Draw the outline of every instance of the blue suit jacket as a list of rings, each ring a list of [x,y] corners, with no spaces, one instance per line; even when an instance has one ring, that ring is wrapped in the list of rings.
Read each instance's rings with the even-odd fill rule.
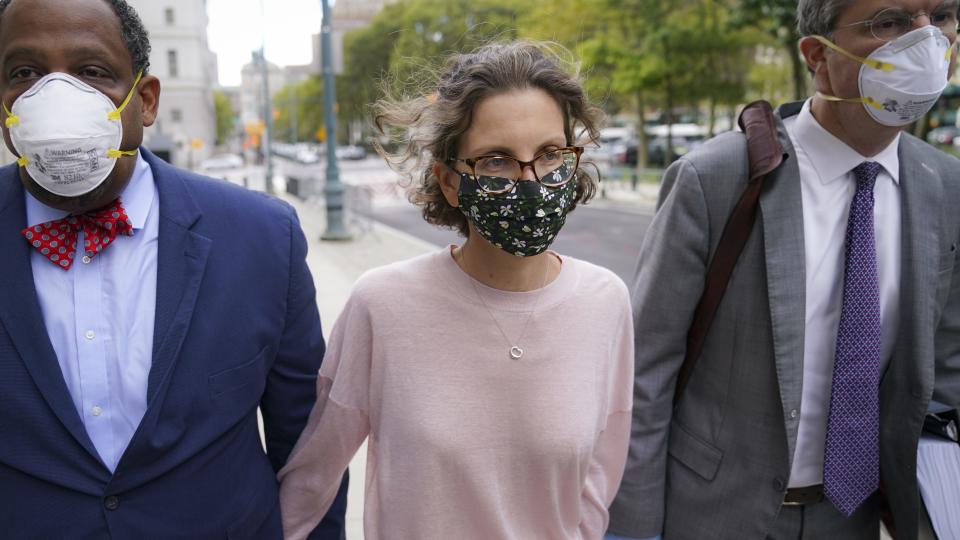
[[[313,282],[305,261],[306,243],[294,211],[284,202],[174,168],[143,150],[152,169],[160,199],[157,293],[152,367],[148,379],[148,410],[113,474],[102,464],[73,404],[43,322],[32,275],[29,246],[19,233],[25,225],[24,192],[15,166],[0,168],[0,535],[4,538],[198,538],[282,539],[276,472],[285,462],[305,423],[315,400],[315,381],[324,350]],[[335,504],[313,537],[334,540],[342,538],[346,481]],[[256,415],[257,406],[262,408],[268,453],[262,451]]]

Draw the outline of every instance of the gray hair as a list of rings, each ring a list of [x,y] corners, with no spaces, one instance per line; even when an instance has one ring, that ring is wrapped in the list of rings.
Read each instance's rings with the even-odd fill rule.
[[[797,30],[801,36],[819,35],[828,36],[833,32],[836,21],[842,11],[850,4],[852,0],[798,0],[797,15]]]

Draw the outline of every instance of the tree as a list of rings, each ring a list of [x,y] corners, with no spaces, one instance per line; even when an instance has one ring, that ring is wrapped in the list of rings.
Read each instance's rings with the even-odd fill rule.
[[[753,47],[750,32],[731,26],[730,6],[722,0],[696,0],[681,5],[665,0],[565,0],[558,17],[572,14],[582,20],[556,25],[567,29],[559,41],[575,44],[588,69],[588,89],[605,88],[617,103],[632,103],[638,115],[638,168],[646,168],[648,143],[645,129],[648,109],[659,104],[669,133],[675,111],[680,106],[698,108],[703,101],[709,105],[712,126],[717,104],[732,104],[742,100],[746,92]],[[667,136],[667,152],[672,152],[672,136]],[[582,18],[581,13],[592,13],[590,18]]]
[[[417,87],[425,75],[435,71],[443,59],[453,53],[470,51],[484,44],[517,38],[516,18],[534,8],[530,3],[517,0],[406,0],[401,18],[401,27],[396,44],[391,56],[391,73],[396,81]]]
[[[348,128],[352,126],[369,126],[371,122],[369,106],[380,97],[382,83],[389,73],[392,54],[399,36],[405,3],[401,2],[385,6],[381,12],[372,20],[370,25],[350,31],[344,37],[344,71],[337,79],[337,94],[341,124]]]
[[[799,54],[798,43],[800,37],[796,27],[796,12],[797,4],[796,0],[740,0],[740,6],[734,10],[738,15],[737,23],[742,26],[758,28],[768,33],[779,43],[790,62],[795,100],[802,100],[807,96],[808,78],[806,71],[806,67]]]
[[[662,119],[670,126],[677,110],[708,110],[712,132],[718,107],[734,107],[745,100],[750,92],[770,85],[762,76],[774,76],[776,62],[758,67],[757,58],[767,58],[758,53],[782,42],[766,36],[777,20],[778,32],[792,29],[793,0],[762,2],[758,0],[693,0],[680,4],[667,0],[559,0],[538,4],[515,0],[400,0],[384,8],[368,27],[349,32],[344,39],[345,72],[338,80],[341,125],[369,120],[369,105],[380,96],[384,80],[393,90],[410,95],[431,91],[427,83],[434,80],[442,60],[454,52],[466,52],[488,42],[522,37],[559,42],[581,59],[588,92],[610,112],[636,109],[639,127],[645,125],[649,111],[662,110]],[[638,129],[640,166],[646,167],[647,140],[644,129]]]
[[[227,94],[221,91],[214,91],[213,95],[215,111],[216,125],[216,145],[220,145],[225,144],[234,132],[236,117],[231,102]]]
[[[286,86],[276,93],[273,99],[274,117],[273,127],[276,140],[291,142],[314,141],[316,132],[324,126],[323,113],[323,84],[319,75],[313,75],[298,83]]]

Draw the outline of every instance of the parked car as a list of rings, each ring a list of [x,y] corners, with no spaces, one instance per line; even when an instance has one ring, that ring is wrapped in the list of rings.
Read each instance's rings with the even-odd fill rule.
[[[943,126],[932,129],[927,135],[927,142],[931,144],[951,145],[954,144],[958,137],[960,137],[960,128],[953,126]]]
[[[234,154],[219,154],[201,161],[199,168],[202,171],[214,171],[240,168],[244,166],[243,158]]]
[[[290,159],[295,159],[297,150],[294,144],[276,141],[271,144],[272,154]]]
[[[672,152],[668,157],[667,140],[665,136],[654,136],[648,137],[648,165],[656,167],[665,167],[691,150],[703,144],[704,139],[703,135],[691,135],[687,136],[672,136],[673,145]],[[617,155],[617,161],[623,165],[636,166],[638,159],[638,152],[639,142],[635,139],[628,141],[623,152]]]
[[[297,147],[292,158],[297,162],[305,164],[313,164],[320,161],[320,155],[312,149],[307,147]]]
[[[336,153],[338,159],[351,160],[361,160],[366,158],[367,154],[366,150],[364,147],[357,145],[347,145],[345,146],[338,146]]]
[[[591,145],[587,146],[581,159],[582,161],[594,163],[599,167],[608,167],[617,163],[618,159],[617,157],[625,152],[627,144],[633,133],[632,129],[620,127],[603,128],[598,138],[597,145]]]

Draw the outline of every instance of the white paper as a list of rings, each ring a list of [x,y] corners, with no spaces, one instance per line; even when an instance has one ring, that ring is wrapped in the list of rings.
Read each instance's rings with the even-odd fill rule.
[[[934,531],[940,540],[960,540],[960,444],[941,438],[923,435],[920,440],[918,452],[918,465],[917,472],[921,495],[931,520]]]

